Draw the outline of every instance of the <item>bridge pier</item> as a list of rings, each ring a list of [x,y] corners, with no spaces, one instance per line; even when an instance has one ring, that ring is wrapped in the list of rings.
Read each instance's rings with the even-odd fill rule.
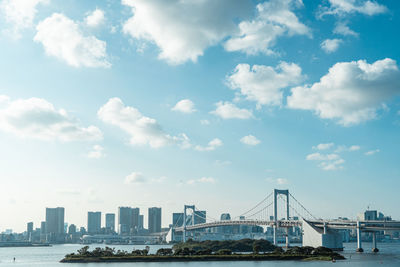
[[[372,243],[373,247],[372,248],[372,252],[379,252],[379,249],[377,247],[376,232],[372,232]]]
[[[277,239],[277,227],[275,224],[273,227],[273,241],[274,245],[277,245],[278,244]]]
[[[286,248],[289,248],[290,244],[290,240],[289,233],[290,232],[288,227],[287,229],[286,227]]]
[[[362,243],[361,234],[360,222],[358,220],[357,222],[357,247],[356,252],[362,252],[364,251],[362,247]]]

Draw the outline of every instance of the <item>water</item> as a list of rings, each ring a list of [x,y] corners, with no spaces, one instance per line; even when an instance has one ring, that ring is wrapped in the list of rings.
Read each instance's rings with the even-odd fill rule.
[[[370,244],[364,243],[363,249],[366,251],[362,254],[355,253],[356,243],[347,243],[343,254],[348,260],[333,262],[303,262],[287,261],[241,262],[193,262],[179,263],[175,262],[169,263],[104,263],[76,264],[59,263],[58,261],[62,259],[64,255],[74,252],[83,246],[73,244],[59,245],[55,245],[51,247],[34,247],[6,248],[0,248],[0,267],[4,267],[39,266],[50,267],[54,266],[58,267],[62,266],[85,267],[113,267],[117,266],[154,267],[172,267],[176,266],[181,267],[251,267],[271,267],[276,266],[280,267],[295,266],[329,266],[333,264],[337,266],[356,266],[368,267],[377,266],[400,267],[400,243],[379,243],[378,246],[380,252],[376,254],[372,253]],[[134,248],[143,250],[144,246],[127,246],[111,246],[117,249],[130,251]],[[151,253],[155,252],[158,248],[166,246],[151,246]],[[91,248],[97,247],[102,245],[93,245]],[[15,263],[13,257],[17,258]]]

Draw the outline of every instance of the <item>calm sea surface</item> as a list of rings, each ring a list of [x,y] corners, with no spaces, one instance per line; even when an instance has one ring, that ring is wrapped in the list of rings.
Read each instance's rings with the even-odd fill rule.
[[[400,266],[400,243],[379,243],[378,246],[380,252],[376,254],[370,252],[371,245],[365,242],[363,248],[366,252],[362,254],[355,253],[355,243],[349,243],[345,245],[345,250],[343,253],[348,259],[344,261],[337,261],[336,263],[328,262],[298,262],[292,261],[280,262],[276,261],[254,262],[202,262],[174,263],[105,263],[75,264],[59,263],[58,261],[62,259],[64,255],[73,252],[82,247],[81,245],[56,245],[51,247],[23,248],[0,248],[0,267],[17,266],[42,266],[49,267],[53,266],[94,267],[105,267],[124,266],[147,267],[171,267],[175,266],[182,267],[201,267],[205,266],[210,267],[240,267],[265,266],[269,267],[276,266],[282,267],[289,266],[331,266],[333,263],[336,266],[361,266],[365,267],[374,266]],[[112,246],[118,249],[130,251],[134,248],[141,249],[145,246],[127,246]],[[162,246],[151,246],[151,252],[155,251]],[[102,246],[100,245],[93,245],[91,248]],[[13,257],[17,259],[13,263]]]

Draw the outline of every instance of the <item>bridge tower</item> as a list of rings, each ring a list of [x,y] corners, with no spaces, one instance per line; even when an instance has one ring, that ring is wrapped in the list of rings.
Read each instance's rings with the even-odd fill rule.
[[[274,244],[277,245],[277,239],[278,219],[278,205],[277,201],[278,195],[282,195],[286,196],[286,220],[288,220],[290,219],[289,214],[289,190],[284,190],[274,189]],[[289,246],[289,230],[287,227],[286,234],[286,244],[288,248]]]
[[[187,209],[191,209],[193,211],[192,216],[192,225],[194,225],[195,221],[195,217],[194,219],[195,213],[195,205],[184,205],[184,210],[183,227],[183,242],[186,242],[186,229],[187,223],[186,225],[187,213]]]

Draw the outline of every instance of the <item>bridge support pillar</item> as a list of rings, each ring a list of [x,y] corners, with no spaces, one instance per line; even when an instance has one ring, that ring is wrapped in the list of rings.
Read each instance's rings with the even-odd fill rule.
[[[379,252],[379,249],[377,247],[376,232],[372,232],[372,252]]]
[[[273,241],[274,245],[277,245],[278,244],[277,237],[277,227],[275,224],[273,227]]]
[[[286,228],[286,248],[289,248],[290,244],[290,239],[289,232],[290,234],[289,228]]]
[[[364,251],[362,247],[362,243],[361,234],[360,222],[358,220],[357,223],[357,247],[356,251],[358,252],[362,252]]]

